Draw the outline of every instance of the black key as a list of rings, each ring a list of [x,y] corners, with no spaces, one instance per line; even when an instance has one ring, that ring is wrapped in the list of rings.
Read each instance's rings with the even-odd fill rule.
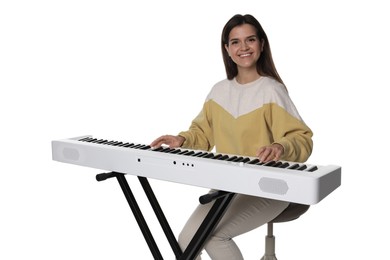
[[[273,167],[278,167],[283,164],[282,163],[282,162],[279,161],[277,162],[276,163],[271,166]]]
[[[214,157],[214,154],[213,153],[209,153],[204,156],[202,157],[205,158],[210,158]]]
[[[265,162],[264,166],[272,166],[277,162],[273,161],[270,161],[266,163]]]
[[[139,147],[139,149],[146,150],[150,148],[152,148],[148,145],[141,145],[143,146]]]
[[[259,162],[260,162],[260,160],[256,158],[251,161],[247,163],[249,164],[255,164]]]
[[[193,151],[187,151],[187,152],[182,154],[182,155],[186,155],[187,156],[195,154],[195,152]]]
[[[289,167],[287,168],[290,169],[297,169],[299,166],[299,164],[294,164]]]
[[[176,154],[180,152],[180,150],[178,149],[174,149],[168,153],[172,153],[170,154]]]
[[[306,169],[307,167],[307,166],[303,164],[304,165],[302,165],[295,170],[301,170],[301,171]]]
[[[224,155],[219,158],[217,159],[220,160],[225,160],[229,158],[229,156],[228,155]]]
[[[242,162],[245,163],[249,162],[250,160],[251,159],[247,157],[243,159]]]
[[[317,166],[313,166],[306,171],[311,172],[313,172],[319,169],[318,168]]]
[[[287,168],[289,165],[289,163],[285,162],[286,163],[282,163],[279,167],[280,168]]]
[[[196,157],[202,157],[202,158],[208,154],[209,153],[206,152],[202,153]]]
[[[233,156],[228,159],[226,160],[228,161],[232,161],[238,158],[236,157],[238,156]]]
[[[200,157],[206,155],[204,154],[208,154],[204,152],[198,152],[192,155],[192,156],[196,157]]]
[[[178,153],[179,154],[184,154],[188,152],[188,150],[183,150]]]
[[[152,150],[155,151],[160,151],[164,149],[165,148],[161,146],[159,147],[158,147]]]
[[[218,154],[214,156],[213,155],[212,159],[219,159],[221,156],[222,158],[222,154]]]
[[[171,148],[168,147],[163,149],[159,152],[166,152],[164,153],[171,151]]]
[[[94,139],[90,137],[86,137],[81,139],[78,141],[88,142]]]
[[[243,157],[239,157],[234,160],[232,161],[235,162],[239,162],[243,161],[244,158]]]

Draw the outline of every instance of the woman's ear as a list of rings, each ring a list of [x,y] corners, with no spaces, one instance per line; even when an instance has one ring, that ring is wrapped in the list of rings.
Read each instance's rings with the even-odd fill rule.
[[[261,39],[260,47],[261,53],[263,50],[265,42],[264,39]]]
[[[225,46],[225,49],[229,56],[230,56],[228,45],[228,44],[223,45]]]

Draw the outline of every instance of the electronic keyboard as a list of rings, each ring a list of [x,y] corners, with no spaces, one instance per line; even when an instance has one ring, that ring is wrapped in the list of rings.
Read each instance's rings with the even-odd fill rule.
[[[341,185],[341,167],[333,165],[323,166],[284,161],[259,162],[259,158],[217,153],[188,149],[163,147],[153,148],[148,145],[128,142],[113,141],[95,138],[89,135],[78,137],[52,141],[52,159],[60,162],[127,174],[207,188],[297,203],[310,205],[318,203]]]

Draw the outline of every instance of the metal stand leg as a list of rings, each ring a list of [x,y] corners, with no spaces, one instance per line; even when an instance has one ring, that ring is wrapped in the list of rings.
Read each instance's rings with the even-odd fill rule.
[[[220,220],[225,212],[230,202],[234,198],[235,193],[226,193],[225,196],[221,197],[217,199],[204,220],[192,239],[183,254],[179,259],[182,260],[192,260],[196,258],[201,251],[207,239],[211,233],[217,225]]]
[[[147,224],[140,209],[132,192],[128,184],[124,175],[120,173],[111,172],[113,173],[101,174],[97,175],[96,178],[99,182],[100,181],[113,177],[116,177],[128,202],[129,205],[143,234],[145,239],[154,258],[154,259],[163,260],[163,258]]]
[[[177,259],[182,260],[192,260],[196,258],[201,251],[207,239],[219,222],[226,210],[235,193],[220,191],[215,192],[215,194],[209,194],[202,196],[200,200],[203,204],[215,200],[215,202],[187,247],[183,253],[166,219],[149,183],[145,177],[138,177],[145,192],[159,221]],[[151,252],[155,259],[160,260],[164,260],[145,220],[123,173],[112,172],[99,174],[95,177],[99,181],[105,180],[108,178],[116,177],[142,232]]]
[[[265,253],[261,260],[277,260],[275,253],[275,238],[273,234],[273,223],[271,222],[267,224],[267,235],[265,238]]]
[[[182,251],[177,241],[167,220],[160,206],[148,181],[145,177],[138,177],[139,180],[145,192],[154,211],[166,236],[176,257],[177,258],[178,258],[182,255]]]

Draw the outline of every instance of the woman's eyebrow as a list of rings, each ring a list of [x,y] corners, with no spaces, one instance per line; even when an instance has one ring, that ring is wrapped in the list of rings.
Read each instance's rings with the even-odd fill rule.
[[[258,37],[255,35],[256,34],[245,37],[245,39],[251,38],[254,37]],[[231,38],[233,39],[229,39],[229,43],[231,41],[240,40],[237,38]]]
[[[258,36],[254,35],[252,35],[247,37],[246,38],[246,39],[255,37],[256,38]]]

